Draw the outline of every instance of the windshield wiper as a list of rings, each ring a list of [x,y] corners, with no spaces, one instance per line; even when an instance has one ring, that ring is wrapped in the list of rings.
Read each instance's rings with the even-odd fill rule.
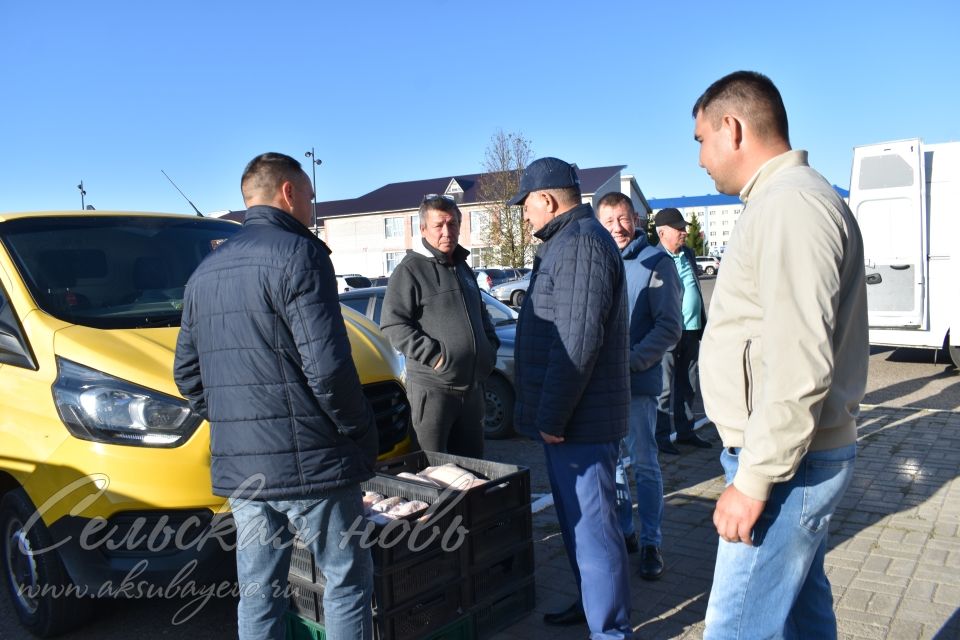
[[[175,327],[180,325],[182,314],[176,314],[174,315],[154,316],[146,317],[142,322],[138,322],[135,328]]]

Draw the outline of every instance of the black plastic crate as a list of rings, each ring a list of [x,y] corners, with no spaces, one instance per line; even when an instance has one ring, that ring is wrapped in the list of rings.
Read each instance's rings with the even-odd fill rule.
[[[418,596],[440,585],[456,582],[462,578],[462,556],[458,553],[447,553],[439,549],[427,554],[422,554],[409,558],[406,563],[382,571],[375,568],[373,576],[373,587],[372,606],[374,613],[389,611],[399,608],[413,600]],[[315,564],[311,555],[306,551],[310,563],[314,568],[315,578],[301,576],[291,571],[289,578],[292,584],[305,583],[299,586],[311,585],[309,590],[321,600],[310,600],[306,594],[293,597],[303,599],[302,607],[308,617],[317,621],[321,617],[323,586],[322,574]]]
[[[290,591],[290,609],[297,614],[313,623],[323,623],[323,607],[322,602],[323,586],[290,575],[288,579],[288,587]]]
[[[486,522],[470,529],[464,544],[464,558],[465,568],[468,572],[504,554],[504,550],[532,541],[532,515],[529,504],[508,512],[502,512]]]
[[[513,592],[527,581],[534,576],[534,548],[532,540],[514,547],[488,563],[471,571],[464,582],[464,607],[471,607],[484,602],[488,602],[500,595]]]
[[[397,496],[412,500],[420,500],[430,505],[425,512],[407,516],[389,524],[382,525],[365,520],[364,525],[373,524],[372,532],[364,544],[370,544],[375,570],[388,570],[413,558],[431,554],[442,549],[445,538],[450,541],[447,545],[451,545],[459,538],[453,530],[457,525],[455,508],[447,506],[442,502],[443,493],[440,489],[383,475],[378,475],[360,485],[364,491],[373,491],[386,496]]]
[[[477,640],[482,640],[510,626],[530,613],[535,608],[535,587],[534,578],[530,577],[513,590],[480,603],[471,608]]]
[[[374,612],[394,610],[403,606],[424,593],[440,585],[457,582],[461,577],[462,564],[460,555],[456,553],[447,553],[440,549],[426,556],[417,556],[401,567],[374,573],[374,585],[373,608]]]
[[[476,526],[502,513],[530,503],[530,485],[529,468],[436,452],[419,451],[381,462],[376,467],[379,477],[394,476],[402,472],[416,473],[428,467],[451,463],[491,481],[483,485],[464,491],[458,491],[445,499],[457,501],[456,512],[463,517],[464,525],[469,528]],[[415,481],[393,478],[408,485],[419,485]]]
[[[462,605],[462,586],[460,580],[439,587],[421,595],[414,601],[395,610],[374,616],[374,636],[376,640],[416,640],[433,637],[437,632],[462,616],[464,612]]]
[[[430,636],[459,618],[464,612],[462,605],[463,583],[458,580],[434,588],[410,601],[389,611],[375,611],[373,616],[374,628],[374,639],[379,640],[414,640]],[[290,606],[295,613],[312,623],[323,624],[323,591],[321,586],[290,577],[291,597]]]
[[[291,556],[289,573],[297,578],[301,578],[310,582],[316,582],[318,575],[315,563],[312,554],[299,538],[295,538],[293,543]]]

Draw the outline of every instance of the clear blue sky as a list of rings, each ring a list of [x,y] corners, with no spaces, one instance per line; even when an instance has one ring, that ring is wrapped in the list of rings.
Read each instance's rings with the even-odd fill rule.
[[[851,149],[856,145],[913,137],[935,142],[960,139],[960,48],[956,47],[960,2],[950,1],[656,2],[479,1],[423,0],[354,2],[213,0],[0,2],[0,211],[80,208],[79,180],[87,189],[86,201],[101,209],[191,211],[159,171],[163,168],[203,212],[243,208],[237,182],[246,162],[261,151],[281,151],[299,158],[313,145],[324,164],[317,168],[318,200],[356,197],[387,183],[480,171],[486,145],[497,128],[529,137],[536,156],[555,155],[585,167],[626,163],[648,198],[713,193],[715,187],[698,165],[690,108],[710,82],[741,67],[767,73],[780,88],[788,109],[793,147],[809,149],[811,163],[837,185],[849,185]]]

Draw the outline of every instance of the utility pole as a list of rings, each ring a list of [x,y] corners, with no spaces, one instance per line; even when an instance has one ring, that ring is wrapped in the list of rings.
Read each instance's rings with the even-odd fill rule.
[[[305,152],[305,157],[309,158],[311,163],[312,177],[313,199],[312,203],[313,209],[312,214],[313,234],[318,237],[316,202],[316,185],[315,170],[316,166],[322,164],[322,160],[316,158],[314,149],[312,146],[309,151]]]
[[[81,210],[85,210],[85,198],[86,192],[84,188],[83,181],[82,181],[76,186],[80,192],[81,198]]]

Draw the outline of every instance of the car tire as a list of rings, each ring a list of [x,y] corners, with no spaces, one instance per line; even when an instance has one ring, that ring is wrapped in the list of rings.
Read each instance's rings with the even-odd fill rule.
[[[715,275],[716,271],[715,267],[709,266],[704,269],[704,270],[706,274],[711,276]]]
[[[2,571],[13,606],[22,625],[37,637],[51,637],[81,626],[94,616],[93,598],[78,596],[57,551],[52,549],[53,539],[40,517],[31,522],[36,510],[23,488],[7,492],[0,504],[0,549],[3,555]],[[33,595],[27,590],[33,586],[40,592]],[[33,550],[47,550],[37,554]]]
[[[514,392],[512,387],[506,379],[498,375],[492,375],[486,380],[484,392],[485,396],[484,436],[489,439],[504,439],[513,435],[513,428]]]
[[[522,290],[516,290],[511,294],[510,301],[512,306],[518,308],[521,306],[526,296],[526,291]]]

